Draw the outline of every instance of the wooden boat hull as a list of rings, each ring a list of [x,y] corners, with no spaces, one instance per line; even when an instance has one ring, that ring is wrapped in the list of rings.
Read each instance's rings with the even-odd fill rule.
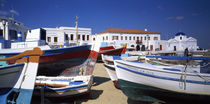
[[[102,59],[104,63],[104,66],[110,78],[113,82],[115,87],[119,89],[120,89],[120,84],[119,86],[118,79],[116,73],[115,66],[114,68],[114,63],[113,56],[106,55],[102,55]],[[130,56],[132,57],[121,57],[125,60],[130,60],[134,61],[135,59],[135,61],[139,58],[135,56]]]
[[[96,52],[93,50],[91,50],[91,45],[82,45],[80,46],[74,46],[65,48],[51,49],[43,49],[44,53],[44,55],[40,56],[40,63],[38,71],[38,75],[54,76],[58,76],[62,74],[61,73],[66,72],[68,71],[64,71],[68,68],[81,65],[82,64],[88,60],[88,58],[91,59],[91,56],[89,55],[93,55],[93,56],[98,54],[98,52]],[[2,53],[0,56],[3,55],[8,56],[12,56],[17,54],[19,53]],[[11,60],[13,61],[8,61],[9,64],[14,64],[15,60]],[[95,54],[90,54],[90,53],[94,53]],[[68,73],[70,73],[69,71]]]
[[[26,104],[30,104],[34,87],[35,81],[35,79],[37,72],[39,60],[39,56],[43,54],[43,52],[38,48],[34,48],[34,50],[32,51],[26,51],[13,57],[6,58],[4,59],[0,59],[2,61],[13,60],[17,59],[16,64],[0,67],[0,100],[1,104],[22,104],[22,103]]]
[[[70,81],[68,86],[62,87],[53,87],[47,86],[49,87],[44,87],[36,86],[35,89],[34,95],[36,96],[40,96],[41,87],[42,88],[44,88],[44,93],[43,93],[45,97],[53,98],[70,97],[72,96],[84,94],[89,92],[91,88],[93,81],[93,76],[91,75],[87,76],[75,76],[76,79],[78,77],[80,77],[80,79],[85,78],[85,79],[82,83],[82,80],[81,80],[77,82],[78,81],[74,81],[68,80]],[[70,77],[73,78],[75,77]],[[66,78],[68,78],[67,76]],[[56,80],[56,77],[55,78]]]
[[[124,94],[128,96],[130,98],[136,100],[147,101],[152,102],[156,102],[164,100],[166,100],[161,98],[162,97],[169,97],[170,95],[174,95],[178,94],[183,95],[182,97],[186,97],[186,99],[194,96],[198,97],[192,100],[198,100],[202,97],[209,97],[210,95],[210,82],[207,80],[203,80],[205,79],[209,79],[210,75],[208,74],[203,74],[197,75],[197,73],[189,73],[191,72],[184,73],[180,70],[167,67],[163,68],[152,65],[147,63],[137,62],[130,62],[121,60],[119,57],[115,57],[115,64],[116,72],[120,86]],[[179,96],[171,96],[175,98],[179,98],[181,97]],[[161,96],[164,92],[166,96]],[[169,94],[167,93],[175,93],[173,94],[167,95]],[[152,93],[154,92],[158,94],[156,94]]]
[[[115,69],[114,65],[111,65],[104,63],[104,66],[110,78],[113,82],[115,87],[119,89],[120,89],[120,84],[119,86],[118,80]]]
[[[116,48],[115,48],[112,46],[108,46],[106,47],[102,47],[100,48],[98,60],[101,61],[102,59],[102,55],[101,57],[102,54],[106,55],[119,56],[122,54],[124,54],[126,50],[126,47]]]

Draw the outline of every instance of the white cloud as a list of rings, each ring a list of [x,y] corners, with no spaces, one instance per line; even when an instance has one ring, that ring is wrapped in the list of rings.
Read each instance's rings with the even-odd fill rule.
[[[183,20],[184,18],[184,16],[174,16],[176,17],[170,16],[172,17],[167,17],[167,20]]]
[[[183,20],[184,18],[184,16],[176,16],[176,20]]]
[[[15,10],[10,10],[11,15],[12,14],[16,14],[15,15],[19,16],[19,13]]]
[[[172,20],[176,18],[173,17],[168,17],[167,20]]]

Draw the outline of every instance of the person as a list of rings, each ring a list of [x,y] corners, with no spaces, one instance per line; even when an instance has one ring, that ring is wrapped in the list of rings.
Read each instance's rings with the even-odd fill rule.
[[[184,52],[184,56],[188,57],[189,56],[189,52],[187,47]]]

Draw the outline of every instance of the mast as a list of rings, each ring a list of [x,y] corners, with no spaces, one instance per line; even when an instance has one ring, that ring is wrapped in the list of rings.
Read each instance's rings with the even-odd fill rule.
[[[80,43],[78,41],[78,16],[76,16],[76,43]]]

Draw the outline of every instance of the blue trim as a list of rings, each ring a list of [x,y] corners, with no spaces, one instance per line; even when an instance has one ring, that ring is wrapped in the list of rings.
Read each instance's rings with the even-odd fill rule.
[[[78,89],[88,87],[88,85],[81,85],[83,86],[74,87],[62,89],[58,89],[54,91],[66,91]]]
[[[175,71],[181,72],[181,70],[177,69],[165,68],[163,68],[164,70]]]
[[[151,74],[140,72],[135,71],[121,66],[117,65],[117,67],[123,69],[134,73],[139,74],[146,76],[157,78],[168,80],[179,81],[185,81],[180,79],[175,78],[160,76]],[[201,84],[210,85],[210,82],[202,81],[188,80],[186,80],[186,82],[191,83]]]
[[[129,61],[127,62],[138,63],[143,63],[145,62],[135,61]]]
[[[69,82],[70,85],[80,85],[85,83],[81,81],[82,82]]]
[[[116,60],[122,60],[120,56],[113,56],[113,59]]]
[[[63,48],[52,49],[42,50],[44,51],[44,55],[41,56],[49,55],[53,55],[67,53],[75,52],[83,50],[91,50],[91,45],[83,45],[79,46],[74,46]],[[18,54],[20,54],[20,52],[16,52],[14,53],[0,53],[0,56],[4,56],[9,57],[14,56]]]
[[[6,66],[0,67],[0,70],[2,70],[15,67],[22,66],[26,63],[21,63],[19,64],[10,65]]]
[[[191,57],[177,56],[145,56],[148,58],[159,58],[171,60],[210,60],[210,57]]]
[[[66,53],[77,52],[83,50],[91,50],[91,45],[84,45],[80,46],[75,46],[63,48],[52,49],[44,50],[44,55],[42,56],[49,55],[53,55]]]

